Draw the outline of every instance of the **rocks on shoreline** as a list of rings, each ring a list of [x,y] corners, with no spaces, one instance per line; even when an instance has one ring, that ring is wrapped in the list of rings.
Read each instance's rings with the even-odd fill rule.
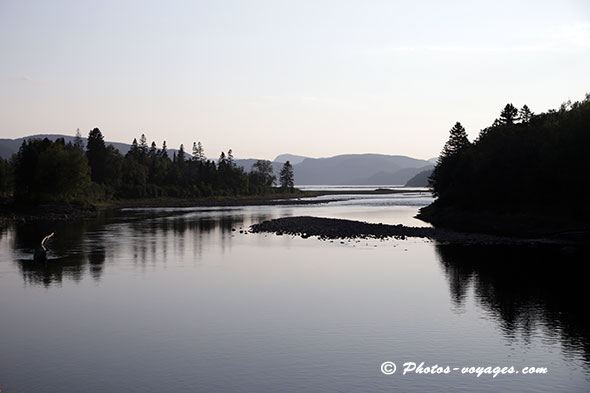
[[[287,234],[307,238],[311,236],[317,236],[320,240],[337,239],[366,239],[370,238],[379,239],[391,238],[404,240],[408,237],[419,238],[425,238],[437,241],[441,243],[458,244],[568,244],[576,243],[565,239],[547,239],[543,238],[533,239],[527,239],[501,236],[478,233],[469,233],[430,227],[411,227],[400,225],[376,224],[350,220],[304,216],[300,217],[286,217],[265,221],[251,226],[250,231],[254,233],[274,233],[278,235]]]

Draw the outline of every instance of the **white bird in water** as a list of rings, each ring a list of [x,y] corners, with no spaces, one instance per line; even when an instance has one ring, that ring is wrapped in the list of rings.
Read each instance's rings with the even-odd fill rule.
[[[34,260],[37,261],[46,261],[47,259],[47,248],[45,247],[45,243],[52,237],[53,237],[54,233],[52,233],[43,238],[43,239],[38,247],[35,249],[34,254]]]

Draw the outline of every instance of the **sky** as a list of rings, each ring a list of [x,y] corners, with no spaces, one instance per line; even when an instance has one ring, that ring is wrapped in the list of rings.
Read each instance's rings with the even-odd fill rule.
[[[354,153],[398,154],[427,159],[438,156],[454,123],[460,120],[472,139],[493,122],[506,103],[529,106],[536,113],[557,107],[566,100],[582,100],[590,88],[590,0],[484,1],[321,1],[221,1],[0,1],[0,138],[14,138],[41,133],[84,134],[98,126],[106,140],[129,143],[144,132],[148,140],[176,149],[182,142],[188,151],[194,141],[201,141],[208,157],[214,158],[231,148],[236,158],[272,158],[283,153],[320,157]]]

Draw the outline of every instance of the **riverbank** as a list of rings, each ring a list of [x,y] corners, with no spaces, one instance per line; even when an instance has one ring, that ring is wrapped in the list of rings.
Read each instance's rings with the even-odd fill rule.
[[[305,191],[297,190],[291,193],[271,193],[263,195],[247,196],[222,196],[198,198],[173,198],[169,197],[137,199],[125,199],[97,202],[92,204],[88,203],[77,203],[59,202],[45,203],[37,205],[20,205],[6,199],[0,203],[0,222],[66,221],[71,220],[90,219],[95,217],[100,211],[112,209],[131,208],[157,208],[251,206],[305,205],[322,204],[337,201],[345,200],[352,195],[381,195],[413,192],[414,193],[425,193],[424,189],[392,189],[382,188],[374,190],[347,190]],[[321,196],[328,196],[328,198],[314,199]]]
[[[436,202],[421,209],[416,217],[437,227],[456,231],[488,234],[521,238],[534,238],[567,239],[579,242],[590,242],[590,227],[587,223],[562,214],[548,214],[551,211],[561,213],[564,209],[554,208],[549,208],[535,212],[510,211],[500,212],[485,210],[476,211],[449,207],[440,207]]]
[[[448,229],[425,227],[410,227],[402,225],[375,224],[350,220],[324,218],[304,216],[305,217],[287,217],[269,220],[251,226],[250,231],[254,233],[274,233],[278,235],[288,234],[305,238],[316,236],[321,240],[336,239],[365,239],[370,238],[381,239],[392,238],[405,240],[407,237],[432,239],[440,243],[451,244],[550,244],[577,245],[586,243],[575,238],[561,236],[557,237],[521,238],[479,233],[461,232]]]
[[[125,208],[163,208],[186,207],[213,207],[236,206],[255,206],[296,205],[301,205],[323,203],[339,200],[339,198],[324,200],[315,200],[307,199],[317,196],[315,192],[302,192],[300,193],[276,194],[271,194],[255,196],[221,197],[191,198],[164,198],[132,199],[116,200],[97,204],[98,209]]]
[[[98,215],[99,211],[97,206],[91,204],[60,202],[52,202],[33,205],[26,205],[11,203],[4,203],[0,204],[0,223],[5,222],[17,222],[22,223],[40,221],[72,221],[93,218]]]
[[[326,203],[337,199],[316,200],[300,199],[314,195],[305,193],[297,194],[276,194],[260,196],[238,197],[219,197],[187,199],[183,198],[160,198],[116,200],[91,204],[60,202],[45,203],[36,205],[22,205],[11,203],[0,204],[0,222],[68,221],[96,218],[100,211],[125,208],[163,208],[186,207],[208,207],[272,205],[296,205]]]

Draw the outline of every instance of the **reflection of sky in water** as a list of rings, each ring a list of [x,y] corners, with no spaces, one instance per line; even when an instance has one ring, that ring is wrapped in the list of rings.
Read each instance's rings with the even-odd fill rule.
[[[124,209],[124,211],[148,211],[160,213],[175,214],[192,212],[202,217],[213,217],[221,215],[235,215],[244,216],[248,221],[250,216],[262,216],[266,219],[288,216],[313,216],[346,219],[365,221],[374,223],[401,224],[409,226],[430,226],[429,224],[414,218],[419,207],[425,206],[434,201],[430,193],[402,193],[398,194],[372,195],[329,195],[311,198],[301,198],[302,200],[335,201],[313,205],[287,205],[265,206],[229,207],[169,208],[131,209]],[[255,219],[244,224],[248,226],[261,220]]]

